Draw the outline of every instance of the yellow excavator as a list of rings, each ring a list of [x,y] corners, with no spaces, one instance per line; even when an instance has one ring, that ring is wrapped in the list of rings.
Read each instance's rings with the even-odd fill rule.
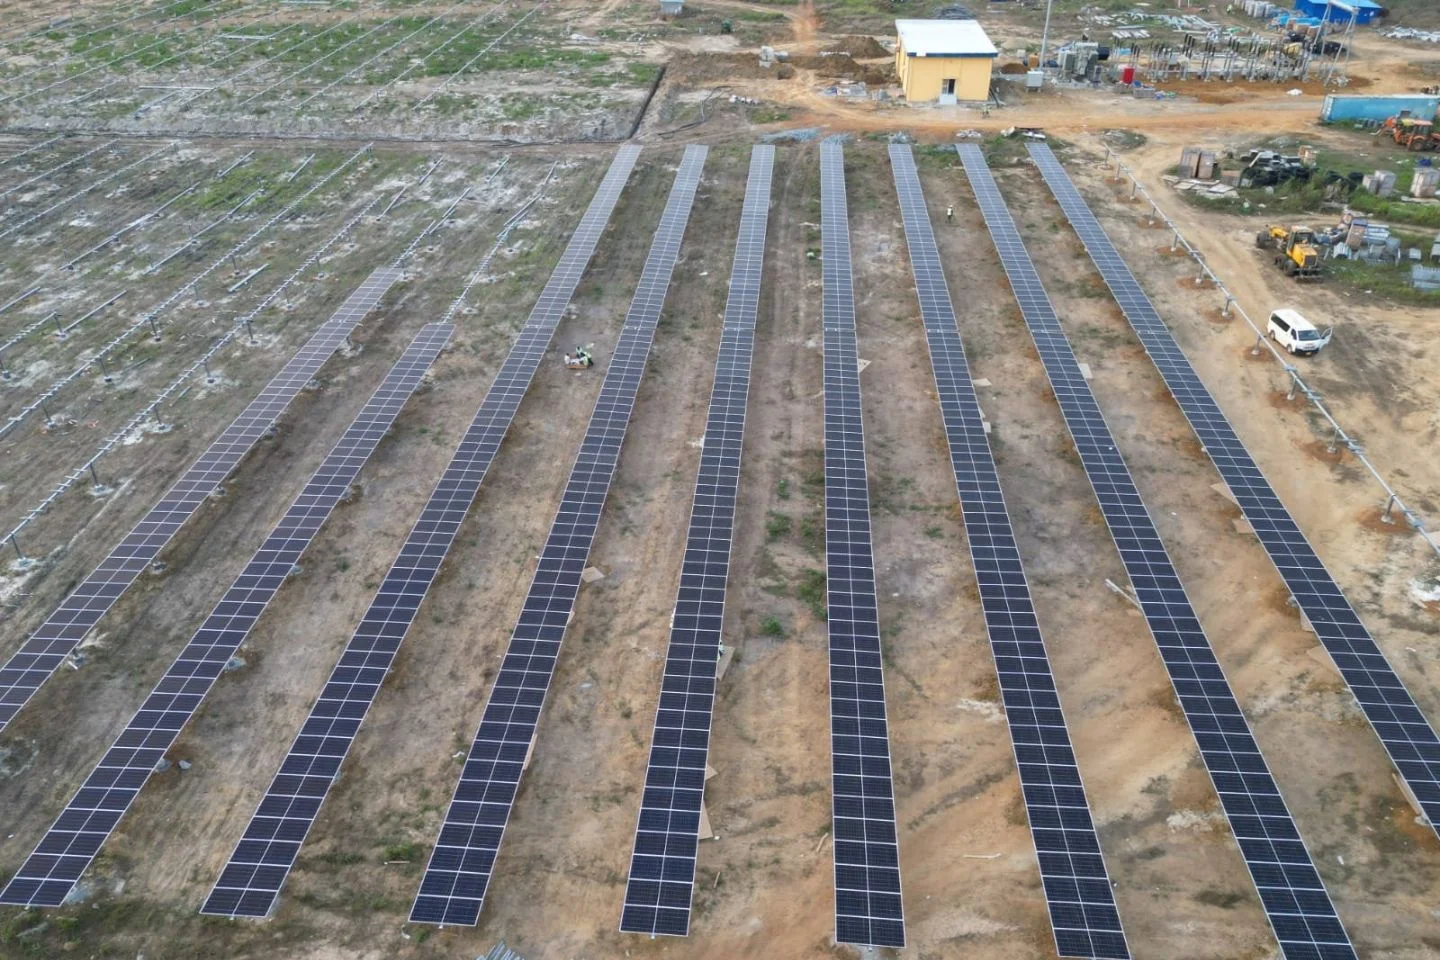
[[[1257,247],[1276,250],[1274,264],[1287,275],[1297,280],[1317,280],[1321,278],[1320,252],[1315,243],[1315,234],[1310,228],[1303,226],[1286,227],[1272,224],[1257,234]]]

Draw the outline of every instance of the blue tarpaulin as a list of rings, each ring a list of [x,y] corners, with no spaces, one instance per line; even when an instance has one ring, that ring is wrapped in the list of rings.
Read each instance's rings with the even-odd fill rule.
[[[1348,23],[1351,17],[1351,8],[1353,8],[1357,25],[1365,25],[1371,23],[1383,10],[1382,6],[1372,0],[1295,0],[1295,10],[1307,17],[1325,18],[1327,4],[1330,8],[1328,18],[1332,23]]]

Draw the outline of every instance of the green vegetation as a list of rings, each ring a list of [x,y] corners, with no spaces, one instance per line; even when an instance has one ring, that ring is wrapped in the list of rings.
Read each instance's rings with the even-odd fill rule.
[[[772,541],[788,536],[791,532],[793,525],[792,518],[787,514],[771,511],[768,516],[766,526],[767,538]]]
[[[1440,291],[1423,291],[1411,286],[1409,265],[1404,263],[1398,265],[1376,264],[1342,260],[1325,261],[1324,269],[1327,280],[1335,285],[1366,291],[1406,304],[1419,306],[1440,307]]]
[[[775,616],[770,616],[761,622],[760,630],[763,635],[774,638],[781,638],[785,636],[786,631],[781,621]]]
[[[826,604],[827,592],[826,586],[827,578],[825,572],[815,569],[805,570],[803,581],[795,588],[794,596],[808,605],[812,613],[818,620],[826,621],[828,617]]]
[[[417,862],[424,856],[424,846],[418,843],[410,842],[402,842],[385,846],[382,859],[386,862],[399,861]]]

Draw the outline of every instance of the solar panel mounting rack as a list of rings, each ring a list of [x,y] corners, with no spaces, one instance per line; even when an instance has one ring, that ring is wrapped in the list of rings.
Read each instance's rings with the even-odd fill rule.
[[[1077,763],[972,379],[913,154],[909,145],[891,144],[889,151],[942,417],[977,584],[1058,955],[1064,957],[1128,959],[1130,955]]]
[[[541,554],[518,621],[505,653],[409,916],[412,923],[474,925],[478,920],[523,771],[524,758],[534,740],[545,699],[621,449],[708,151],[702,146],[687,146],[558,509]]]
[[[0,894],[0,903],[52,907],[63,903],[202,702],[328,517],[341,500],[453,332],[450,324],[431,324],[422,329],[257,551],[84,782],[23,865]]]
[[[1248,451],[1055,156],[1047,145],[1030,145],[1033,159],[1139,339],[1295,600],[1341,674],[1394,765],[1434,829],[1440,832],[1440,739],[1354,609]]]
[[[1055,313],[1034,266],[978,147],[969,144],[956,147],[1069,431],[1185,715],[1286,960],[1353,960],[1357,956],[1203,629]]]
[[[402,273],[391,266],[374,270],[254,399],[87,578],[63,602],[0,669],[0,730],[2,730],[156,557],[173,536],[233,470],[366,315],[373,310]]]
[[[825,525],[832,754],[832,816],[836,930],[836,942],[900,948],[905,944],[897,832],[875,583],[860,390],[853,278],[842,145],[832,140],[821,145],[822,230]]]
[[[489,469],[559,322],[595,250],[639,154],[639,146],[624,145],[617,154],[450,461],[322,691],[200,912],[212,915],[262,917],[268,915],[371,704]]]
[[[761,287],[775,147],[759,144],[753,147],[693,502],[678,593],[673,616],[620,926],[623,932],[685,936],[689,933],[701,810],[709,744],[746,415],[755,326]]]

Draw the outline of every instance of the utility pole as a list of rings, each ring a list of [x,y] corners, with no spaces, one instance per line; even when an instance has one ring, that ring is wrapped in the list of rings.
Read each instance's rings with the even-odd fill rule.
[[[1052,8],[1054,0],[1047,0],[1046,8],[1046,12],[1042,36],[1039,67],[1042,72],[1046,69],[1046,64],[1048,40],[1048,34],[1050,26]]]

